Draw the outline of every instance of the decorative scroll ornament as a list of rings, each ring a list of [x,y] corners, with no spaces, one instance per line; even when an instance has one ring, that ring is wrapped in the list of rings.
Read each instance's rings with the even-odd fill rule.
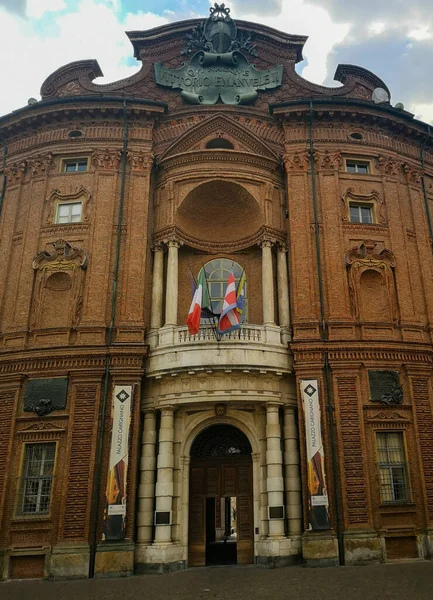
[[[35,412],[39,416],[44,416],[50,413],[55,410],[55,408],[52,403],[50,399],[40,399],[38,402],[28,407],[25,411],[31,412]]]
[[[225,104],[232,105],[253,103],[258,95],[257,90],[274,89],[282,84],[283,65],[279,65],[265,71],[257,70],[254,65],[250,65],[244,53],[249,53],[257,57],[257,51],[251,42],[251,35],[239,34],[235,23],[229,15],[230,11],[223,3],[210,8],[210,15],[206,22],[196,27],[187,36],[187,46],[182,54],[188,54],[196,50],[189,64],[177,69],[167,69],[160,63],[155,63],[154,67],[156,84],[163,86],[182,90],[181,96],[184,101],[191,104],[214,104],[220,99]]]
[[[47,249],[39,253],[33,260],[33,269],[43,271],[51,271],[74,270],[80,268],[84,270],[87,268],[87,254],[81,249],[73,247],[66,241],[60,239],[55,242],[47,244]]]

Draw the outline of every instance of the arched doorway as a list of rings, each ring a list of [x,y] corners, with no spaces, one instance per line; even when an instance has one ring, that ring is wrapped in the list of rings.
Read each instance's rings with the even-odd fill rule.
[[[252,467],[251,446],[246,436],[234,426],[222,424],[209,427],[201,432],[194,441],[191,450],[189,509],[189,566],[201,566],[213,564],[251,564],[254,558],[253,527]]]

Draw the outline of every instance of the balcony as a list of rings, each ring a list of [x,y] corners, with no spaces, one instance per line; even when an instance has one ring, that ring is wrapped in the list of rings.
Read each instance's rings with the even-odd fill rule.
[[[190,372],[222,370],[228,371],[232,370],[270,372],[281,375],[292,372],[292,357],[288,350],[287,336],[278,326],[270,325],[243,325],[241,329],[223,336],[221,340],[217,340],[211,327],[204,325],[196,335],[191,335],[186,326],[166,326],[149,333],[148,338],[150,349],[147,373],[148,377],[156,377],[185,371]]]

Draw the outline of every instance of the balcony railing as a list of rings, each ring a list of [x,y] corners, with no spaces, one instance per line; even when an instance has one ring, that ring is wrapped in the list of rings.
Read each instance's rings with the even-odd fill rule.
[[[241,329],[233,331],[218,337],[219,341],[228,342],[233,341],[258,342],[259,344],[262,340],[262,336],[263,328],[251,325],[242,325]],[[203,326],[196,335],[191,335],[186,327],[178,328],[178,344],[188,343],[213,342],[217,341],[217,334],[216,330],[209,326]]]

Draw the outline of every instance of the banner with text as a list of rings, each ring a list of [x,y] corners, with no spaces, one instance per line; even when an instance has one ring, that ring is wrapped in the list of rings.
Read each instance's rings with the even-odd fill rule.
[[[125,538],[127,491],[126,487],[128,464],[128,448],[131,411],[132,386],[115,386],[113,394],[112,407],[112,423],[110,452],[103,526],[103,540],[120,540]]]
[[[326,485],[323,444],[322,439],[318,380],[301,380],[300,385],[305,421],[309,501],[309,526],[310,530],[322,530],[330,528],[329,515],[329,505]]]

